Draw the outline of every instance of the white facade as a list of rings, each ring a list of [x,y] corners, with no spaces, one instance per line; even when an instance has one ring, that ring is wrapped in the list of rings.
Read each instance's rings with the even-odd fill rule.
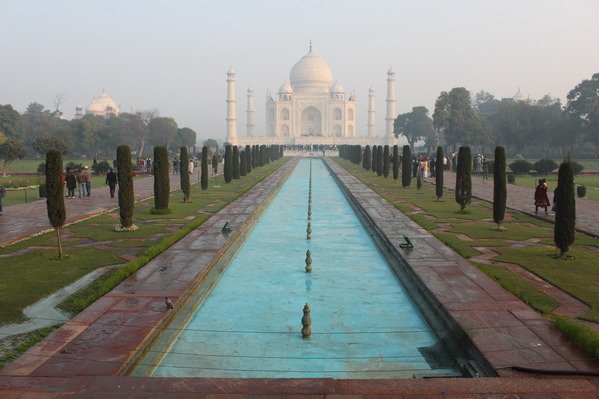
[[[368,137],[359,137],[357,126],[357,104],[355,95],[346,96],[343,86],[333,82],[333,74],[327,63],[312,51],[311,46],[309,52],[298,61],[291,69],[289,83],[283,82],[275,98],[268,92],[266,98],[266,133],[253,137],[253,95],[248,89],[248,130],[247,137],[238,137],[236,132],[235,85],[235,76],[230,69],[227,75],[227,141],[235,145],[260,144],[336,144],[361,144],[362,142],[372,144],[395,144],[396,138],[387,129],[385,137],[375,138],[374,109],[374,90],[369,93]],[[390,69],[388,76],[387,116],[390,111],[395,112],[395,78]]]

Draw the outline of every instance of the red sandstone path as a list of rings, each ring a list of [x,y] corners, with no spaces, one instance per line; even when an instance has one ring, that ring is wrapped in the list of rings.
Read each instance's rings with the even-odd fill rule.
[[[539,213],[535,215],[534,198],[534,188],[528,188],[512,184],[508,184],[507,191],[507,206],[508,208],[554,223],[554,213],[549,210],[549,215],[545,215],[543,210],[539,208]],[[599,236],[599,202],[580,198],[576,198],[576,230],[595,236]],[[474,197],[492,202],[493,200],[493,179],[485,180],[477,176],[472,176],[472,192]],[[455,189],[456,173],[444,170],[444,186],[450,189]],[[555,187],[550,187],[550,199],[552,199],[552,192]],[[434,183],[434,178],[428,178],[427,180]]]
[[[52,229],[48,219],[45,199],[38,201],[4,207],[3,213],[0,217],[0,247],[1,247],[29,236]],[[67,223],[83,220],[95,215],[118,208],[118,198],[110,198],[108,185],[98,187],[91,186],[91,197],[69,199],[65,197],[65,203],[67,214]],[[134,180],[134,193],[136,202],[153,196],[153,175],[145,178]],[[170,185],[172,189],[180,187],[180,174],[170,174]],[[197,183],[198,175],[196,171],[190,180],[192,184]]]

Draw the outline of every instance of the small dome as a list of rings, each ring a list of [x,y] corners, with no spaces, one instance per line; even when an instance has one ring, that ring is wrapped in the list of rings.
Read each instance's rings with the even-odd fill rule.
[[[119,108],[115,101],[105,92],[103,91],[98,98],[94,100],[87,106],[86,111],[87,113],[91,113],[95,115],[104,116],[110,113],[118,114]]]
[[[331,94],[344,94],[344,90],[343,86],[336,83],[335,84],[331,86],[330,91]]]
[[[279,94],[292,94],[293,92],[293,90],[291,86],[286,82],[282,84],[279,90]]]
[[[331,85],[332,75],[332,71],[325,61],[310,50],[306,55],[299,60],[292,68],[290,74],[290,83],[296,92],[298,88],[307,89],[310,91],[321,91],[326,93]]]

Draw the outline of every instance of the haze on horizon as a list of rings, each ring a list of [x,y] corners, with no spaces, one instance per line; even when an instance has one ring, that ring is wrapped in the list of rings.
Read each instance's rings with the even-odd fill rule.
[[[482,89],[499,98],[512,97],[520,87],[523,94],[535,99],[547,94],[565,101],[566,95],[575,85],[599,72],[599,53],[596,42],[599,37],[599,2],[595,0],[513,0],[499,1],[451,0],[406,1],[380,0],[369,2],[355,0],[261,1],[132,1],[38,2],[31,0],[0,0],[0,13],[4,16],[0,31],[5,39],[1,55],[0,104],[10,104],[22,114],[29,103],[38,102],[52,110],[56,94],[63,93],[66,100],[60,108],[70,120],[78,103],[85,106],[104,89],[126,111],[157,108],[161,115],[173,117],[181,127],[190,127],[198,133],[198,142],[211,137],[223,141],[226,133],[226,72],[231,65],[237,75],[238,136],[245,136],[246,89],[251,85],[255,91],[256,135],[263,135],[265,124],[265,95],[268,90],[276,94],[281,84],[289,78],[289,70],[308,50],[309,39],[313,41],[313,50],[329,64],[333,72],[333,79],[344,86],[347,94],[355,91],[358,100],[357,131],[360,136],[366,133],[368,88],[372,86],[376,93],[377,133],[383,134],[385,123],[386,72],[391,65],[397,74],[397,112],[402,113],[424,104],[432,114],[434,103],[440,92],[463,86],[473,95]]]

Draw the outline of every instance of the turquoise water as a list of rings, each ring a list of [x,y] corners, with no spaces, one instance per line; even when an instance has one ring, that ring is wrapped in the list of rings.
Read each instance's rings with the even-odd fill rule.
[[[438,341],[406,293],[405,289],[390,268],[322,162],[316,158],[312,162],[312,240],[306,240],[308,193],[310,161],[303,158],[277,194],[215,286],[153,372],[153,376],[273,378],[409,378],[416,374],[457,375],[456,370],[427,362],[419,349],[434,347]],[[311,306],[312,336],[308,339],[301,339],[302,309],[307,302]],[[305,273],[305,253],[309,248],[312,253],[313,273]]]

